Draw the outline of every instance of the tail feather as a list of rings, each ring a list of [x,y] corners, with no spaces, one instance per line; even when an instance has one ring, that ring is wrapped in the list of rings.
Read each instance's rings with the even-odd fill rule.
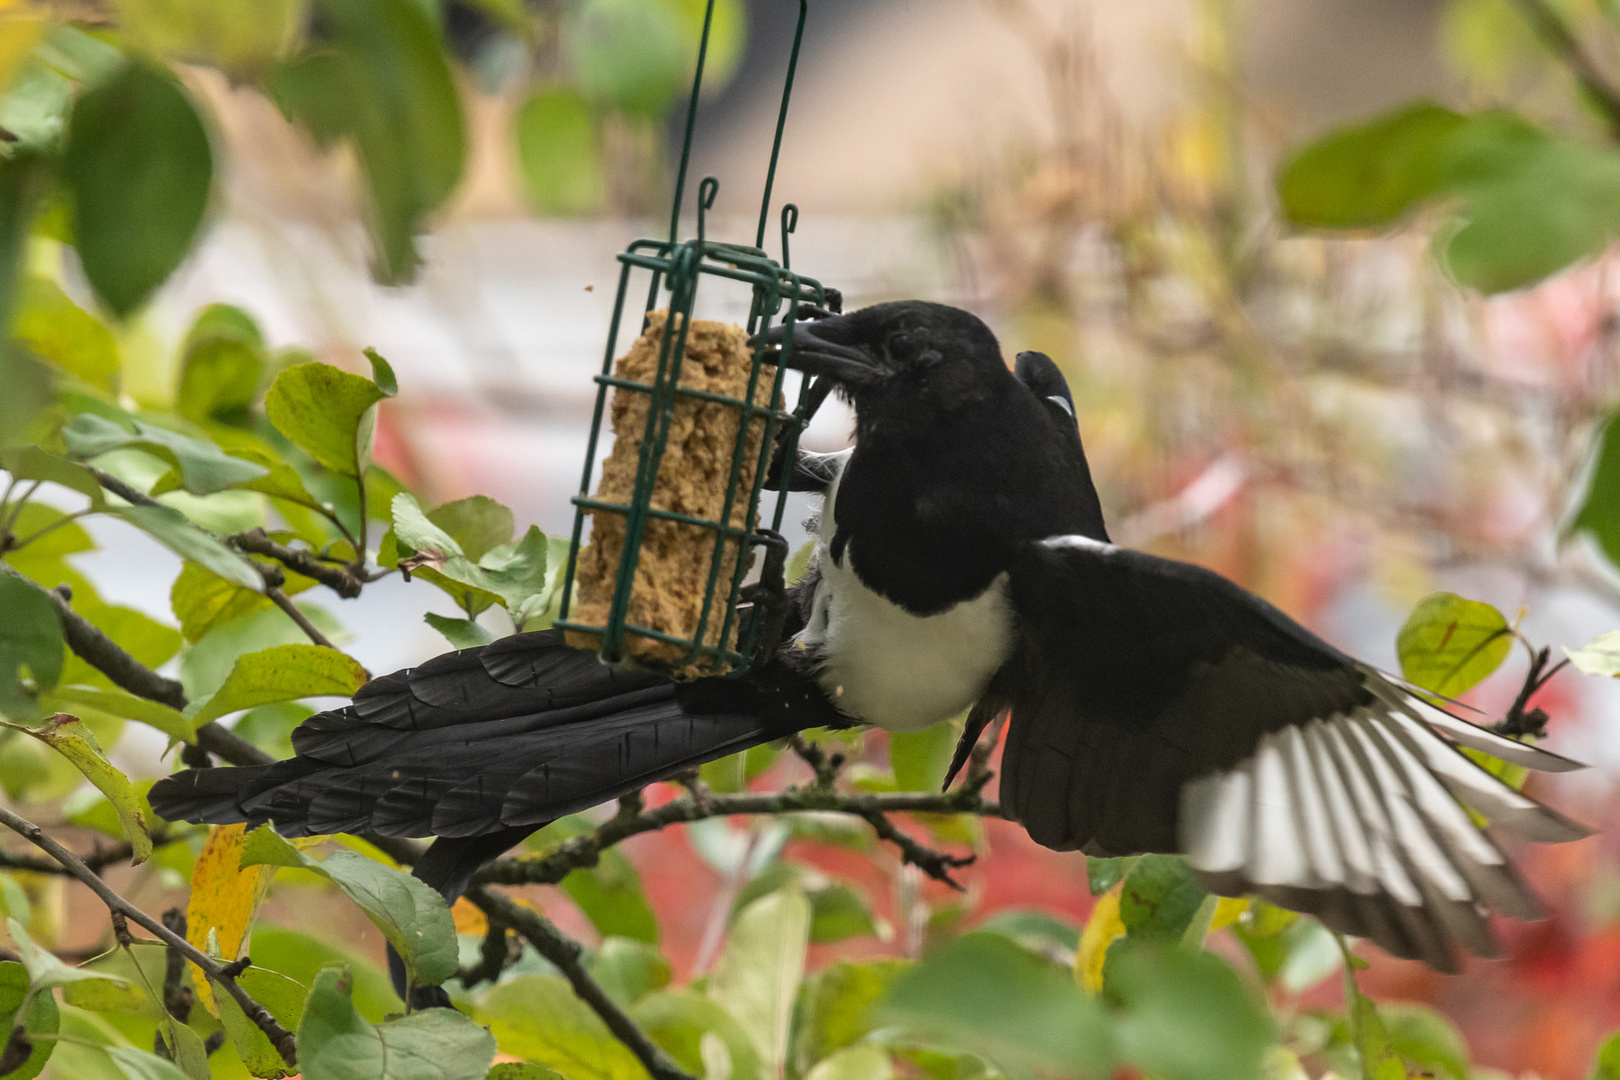
[[[352,704],[311,717],[292,735],[297,757],[265,768],[190,770],[158,782],[149,794],[155,811],[172,820],[273,823],[286,835],[371,831],[396,836],[477,837],[540,824],[614,798],[675,772],[802,729],[841,720],[819,692],[792,674],[767,668],[761,678],[674,684],[648,673],[611,668],[590,653],[566,647],[556,631],[507,637],[489,646],[452,653],[374,680],[357,692]]]

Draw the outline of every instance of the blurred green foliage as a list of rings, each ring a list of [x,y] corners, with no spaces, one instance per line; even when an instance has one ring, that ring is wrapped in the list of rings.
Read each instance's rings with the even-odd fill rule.
[[[309,598],[323,583],[247,549],[250,531],[361,583],[402,570],[441,591],[463,617],[426,616],[455,648],[547,623],[566,548],[483,495],[430,508],[371,460],[379,414],[399,389],[386,359],[369,354],[369,376],[267,346],[251,314],[222,304],[197,313],[160,401],[121,394],[134,369],[119,332],[194,250],[214,203],[221,142],[183,64],[211,67],[265,94],[321,145],[349,145],[357,158],[378,280],[405,282],[420,262],[416,239],[456,191],[467,157],[466,85],[525,79],[511,140],[529,200],[544,213],[590,213],[610,206],[613,135],[656,143],[688,84],[707,7],[701,0],[579,0],[534,8],[517,0],[470,3],[494,29],[470,50],[451,40],[439,0],[116,0],[111,24],[0,20],[0,366],[0,715],[0,787],[18,804],[64,797],[63,821],[125,839],[175,884],[194,871],[201,833],[163,824],[107,757],[128,723],[192,744],[199,725],[237,715],[235,734],[280,757],[310,698],[350,694],[367,676],[341,649],[309,640],[341,626]],[[810,971],[811,946],[895,934],[867,892],[782,853],[797,838],[868,852],[868,833],[809,814],[772,820],[744,838],[717,820],[688,831],[694,850],[733,885],[715,923],[720,942],[708,977],[674,987],[655,911],[634,863],[615,848],[561,886],[600,937],[585,962],[606,991],[685,1070],[735,1080],[958,1080],[1039,1074],[1109,1077],[1121,1065],[1163,1080],[1293,1077],[1307,1058],[1350,1076],[1468,1075],[1467,1049],[1442,1017],[1417,1006],[1374,1005],[1347,970],[1344,1010],[1301,1009],[1298,997],[1344,968],[1338,944],[1320,925],[1259,902],[1218,901],[1175,856],[1089,861],[1095,912],[1083,929],[1041,912],[1008,912],[959,934],[965,907],[916,903],[907,941],[922,959],[844,960]],[[640,1080],[644,1068],[551,968],[528,951],[486,988],[457,974],[475,940],[432,892],[369,849],[316,858],[264,831],[248,839],[240,867],[283,866],[348,898],[403,952],[416,984],[450,984],[463,1010],[407,1014],[378,969],[297,929],[257,920],[245,987],[299,1037],[301,1073],[312,1080],[378,1078]],[[1620,159],[1603,139],[1498,109],[1467,114],[1420,102],[1301,147],[1277,178],[1283,209],[1298,226],[1359,230],[1438,220],[1436,251],[1458,281],[1489,291],[1525,285],[1603,248],[1620,228]],[[281,1076],[288,1065],[230,1001],[183,1019],[164,1011],[153,949],[123,949],[74,968],[33,941],[35,904],[15,877],[0,873],[0,902],[22,963],[0,963],[0,1021],[35,1041],[9,1078]],[[1397,641],[1405,677],[1439,696],[1463,693],[1503,663],[1517,632],[1495,608],[1444,593],[1420,604]],[[168,594],[174,625],[105,602],[71,558],[128,528],[146,532],[185,560]],[[1537,45],[1506,0],[1453,0],[1447,25],[1454,52],[1486,79],[1505,79]],[[132,695],[65,647],[60,600],[147,668],[176,671],[185,701]],[[956,727],[889,738],[886,763],[857,777],[867,790],[935,791],[945,773]],[[1620,562],[1620,472],[1609,423],[1596,439],[1590,485],[1571,522]],[[736,69],[746,28],[741,0],[717,0],[708,61],[711,85]],[[716,790],[742,790],[773,768],[780,748],[763,747],[704,768]],[[31,249],[74,253],[91,292],[80,297],[37,272]],[[921,821],[947,843],[982,844],[977,821]],[[1620,650],[1592,647],[1591,669],[1615,675]],[[570,819],[534,839],[543,848],[587,828]],[[1234,948],[1211,952],[1205,939],[1229,928]],[[1598,1075],[1616,1072],[1614,1047],[1604,1048]],[[145,1051],[161,1031],[171,1060]],[[490,1067],[497,1050],[528,1062]]]

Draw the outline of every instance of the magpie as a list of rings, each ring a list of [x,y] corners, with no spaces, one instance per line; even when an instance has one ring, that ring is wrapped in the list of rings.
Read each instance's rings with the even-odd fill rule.
[[[414,872],[453,899],[479,867],[545,824],[697,765],[810,727],[867,724],[911,732],[967,712],[947,787],[991,721],[1008,716],[999,787],[1002,811],[1045,847],[1100,856],[1181,852],[1206,888],[1221,895],[1255,894],[1446,972],[1457,970],[1456,948],[1497,956],[1487,915],[1540,918],[1544,908],[1481,822],[1542,842],[1577,840],[1589,831],[1504,784],[1461,751],[1468,749],[1544,772],[1579,768],[1575,762],[1477,726],[1324,641],[1268,603],[1208,569],[1114,546],[1109,539],[1066,382],[1049,357],[1026,351],[1009,370],[994,334],[975,315],[949,306],[908,300],[771,330],[776,355],[851,401],[856,419],[853,448],[838,455],[802,455],[776,482],[825,492],[808,571],[789,591],[782,643],[746,677],[675,682],[567,647],[555,630],[515,635],[371,681],[344,707],[312,716],[294,732],[295,758],[264,767],[182,771],[151,789],[152,807],[169,821],[271,823],[286,836],[362,832],[436,839]]]

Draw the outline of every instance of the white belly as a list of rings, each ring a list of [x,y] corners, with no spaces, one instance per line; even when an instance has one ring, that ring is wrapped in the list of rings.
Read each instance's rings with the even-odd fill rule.
[[[917,731],[959,714],[979,698],[992,675],[1004,664],[1013,646],[1013,615],[1006,596],[1006,575],[1001,575],[981,594],[936,615],[917,617],[869,589],[853,572],[851,555],[846,549],[842,566],[834,563],[827,548],[835,531],[836,482],[829,492],[814,557],[820,576],[811,617],[797,642],[822,657],[818,680],[840,710],[855,718],[895,731]]]

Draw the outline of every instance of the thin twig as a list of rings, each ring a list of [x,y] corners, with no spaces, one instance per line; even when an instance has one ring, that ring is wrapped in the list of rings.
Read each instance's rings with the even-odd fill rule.
[[[310,551],[288,547],[271,539],[261,527],[231,536],[229,542],[239,550],[273,559],[290,570],[320,582],[345,599],[360,597],[364,585],[373,579],[366,574],[362,565],[345,562],[334,563],[316,555]]]
[[[1620,92],[1588,55],[1570,27],[1546,0],[1515,0],[1525,17],[1548,50],[1557,56],[1570,71],[1594,106],[1602,112],[1613,137],[1620,140]]]
[[[204,953],[115,892],[77,856],[47,835],[41,827],[0,806],[0,823],[32,842],[65,867],[100,898],[110,911],[118,913],[135,922],[200,968],[236,1001],[250,1021],[260,1028],[289,1066],[296,1066],[296,1045],[294,1037],[270,1013],[239,986],[228,967]]]
[[[162,508],[167,508],[164,504],[149,495],[139,491],[116,477],[102,470],[91,467],[86,467],[102,487],[133,505]]]
[[[0,850],[0,869],[19,870],[50,875],[71,876],[69,871],[56,861]],[[108,866],[127,861],[133,856],[133,848],[126,840],[108,845],[98,844],[95,853],[80,857],[90,870],[98,874]],[[188,837],[206,830],[188,829],[173,831],[159,828],[152,831],[151,838],[154,850],[184,840]]]
[[[493,923],[499,920],[512,927],[532,945],[538,953],[558,968],[569,981],[577,995],[600,1017],[611,1032],[634,1054],[655,1080],[695,1080],[646,1035],[593,978],[581,962],[582,946],[559,931],[551,921],[538,913],[522,907],[505,897],[475,885],[466,894],[468,899],[486,913]]]
[[[723,816],[777,814],[806,811],[825,811],[849,814],[871,820],[868,815],[882,816],[894,813],[973,814],[979,816],[1000,816],[1000,806],[964,788],[945,794],[905,793],[852,795],[807,787],[774,794],[710,795],[701,802],[689,796],[628,817],[621,813],[589,833],[568,839],[546,855],[536,858],[502,858],[490,863],[473,877],[474,882],[510,885],[559,883],[573,870],[596,865],[601,852],[631,836],[664,828],[670,825]]]
[[[912,838],[881,813],[871,811],[860,814],[875,830],[880,839],[890,842],[899,848],[903,862],[915,866],[930,878],[944,883],[958,891],[965,891],[964,887],[949,875],[951,870],[971,865],[975,860],[975,856],[958,857],[935,851]]]

